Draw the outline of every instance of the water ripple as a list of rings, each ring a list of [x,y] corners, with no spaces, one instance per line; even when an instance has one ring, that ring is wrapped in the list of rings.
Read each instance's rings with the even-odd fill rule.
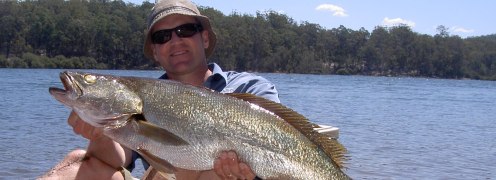
[[[357,179],[496,179],[496,140],[496,106],[496,81],[449,80],[418,78],[400,78],[353,76],[308,75],[286,74],[261,74],[276,84],[282,102],[306,116],[312,121],[336,126],[340,128],[340,141],[348,148],[351,159],[348,163],[347,173]],[[66,121],[70,110],[51,98],[48,92],[49,86],[61,86],[58,75],[61,70],[0,69],[0,114],[2,125],[0,129],[0,177],[8,179],[28,178],[32,179],[46,172],[63,158],[70,151],[79,148],[86,148],[86,140],[73,134]],[[153,77],[160,77],[161,71],[96,71],[102,73]],[[138,168],[138,176],[143,170]]]

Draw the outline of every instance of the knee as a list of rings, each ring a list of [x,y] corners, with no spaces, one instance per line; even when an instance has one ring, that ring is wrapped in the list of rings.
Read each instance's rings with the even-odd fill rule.
[[[37,179],[75,179],[77,173],[79,168],[80,167],[85,156],[86,152],[85,150],[75,150],[68,153],[63,160],[56,165],[48,172],[42,176]]]
[[[68,156],[84,156],[86,154],[86,150],[80,149],[76,149],[78,150],[74,150],[68,153]]]
[[[80,160],[84,159],[86,152],[85,150],[79,149],[78,150],[74,150],[68,153],[64,159],[69,161],[73,161]]]

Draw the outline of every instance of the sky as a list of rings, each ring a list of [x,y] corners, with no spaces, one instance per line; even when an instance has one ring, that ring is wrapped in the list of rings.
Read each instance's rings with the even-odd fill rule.
[[[256,16],[256,12],[263,12],[269,10],[275,11],[284,14],[293,19],[296,23],[306,22],[318,24],[322,27],[328,29],[336,28],[342,25],[347,28],[358,30],[362,27],[371,32],[377,26],[393,26],[401,23],[410,26],[413,31],[418,33],[432,35],[438,34],[436,28],[440,25],[447,27],[450,35],[457,35],[464,38],[485,35],[496,34],[496,1],[490,0],[302,0],[238,0],[192,0],[196,5],[203,6],[212,7],[228,15],[234,12]],[[141,4],[144,0],[126,0],[135,4]],[[153,0],[149,0],[149,2],[156,2]]]

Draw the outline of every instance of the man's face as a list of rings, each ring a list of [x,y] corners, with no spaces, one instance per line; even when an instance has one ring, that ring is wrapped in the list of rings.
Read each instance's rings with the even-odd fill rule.
[[[209,45],[208,36],[208,31],[205,30],[190,37],[179,38],[175,32],[173,32],[171,38],[168,42],[161,44],[151,44],[154,58],[164,69],[169,74],[179,75],[191,73],[199,68],[206,67],[205,47],[206,49]],[[192,23],[198,23],[193,17],[181,15],[172,15],[167,17],[166,17],[158,22],[152,27],[151,34],[157,31],[165,29],[172,29],[185,24]]]

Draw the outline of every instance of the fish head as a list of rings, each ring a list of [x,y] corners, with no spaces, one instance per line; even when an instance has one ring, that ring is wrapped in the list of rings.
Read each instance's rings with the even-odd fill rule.
[[[100,127],[113,128],[123,126],[132,115],[142,113],[142,100],[138,95],[121,80],[121,77],[82,72],[77,72],[65,71],[60,74],[60,78],[64,87],[64,89],[53,87],[49,88],[50,94],[56,99],[62,103],[70,107],[79,115],[81,119],[96,127]]]

